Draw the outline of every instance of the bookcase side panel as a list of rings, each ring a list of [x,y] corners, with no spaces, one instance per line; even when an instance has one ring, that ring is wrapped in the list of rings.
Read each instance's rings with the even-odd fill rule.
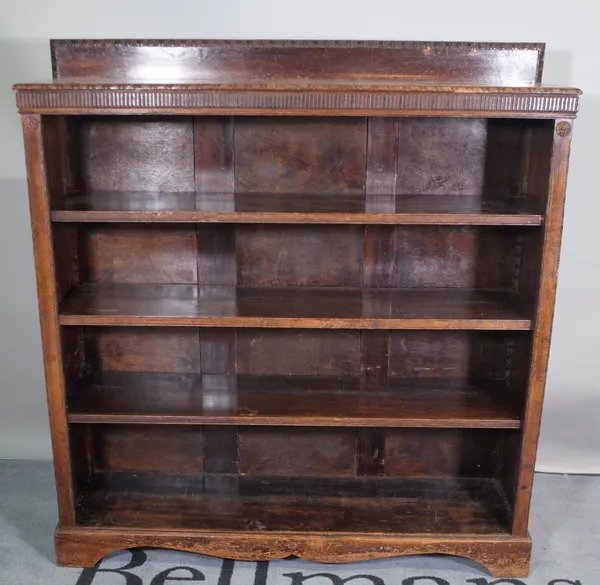
[[[24,115],[22,120],[26,157],[26,164],[29,193],[41,329],[46,384],[59,512],[59,525],[64,526],[75,526],[75,499],[66,409],[65,380],[63,366],[60,331],[57,318],[59,300],[50,217],[50,192],[49,179],[62,181],[60,175],[55,179],[47,174],[44,147],[44,130],[45,118],[38,115]]]
[[[566,190],[566,185],[570,152],[572,121],[556,119],[554,126],[548,195],[545,218],[544,236],[534,328],[527,397],[523,422],[522,440],[514,512],[513,535],[525,535],[527,530],[533,478],[540,427],[554,312]]]

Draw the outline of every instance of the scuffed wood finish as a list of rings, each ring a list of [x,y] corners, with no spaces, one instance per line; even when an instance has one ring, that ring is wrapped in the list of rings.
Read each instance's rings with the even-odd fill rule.
[[[108,470],[118,473],[131,472],[136,474],[144,472],[199,474],[203,472],[202,443],[202,429],[194,426],[161,427],[155,428],[151,434],[146,433],[142,427],[126,425],[100,425],[93,428],[92,439],[93,450],[91,454],[95,472],[99,473]]]
[[[517,396],[503,380],[488,380],[477,383],[462,379],[389,380],[389,384],[376,386],[371,379],[367,382],[369,389],[366,394],[359,378],[292,376],[288,377],[130,373],[101,372],[87,376],[81,380],[71,396],[68,420],[74,423],[100,423],[254,425],[398,427],[515,428],[521,427]]]
[[[327,533],[311,534],[288,532],[263,533],[259,535],[237,532],[227,532],[177,531],[94,528],[76,527],[57,530],[55,540],[58,564],[62,566],[91,567],[108,554],[125,548],[152,547],[186,551],[239,560],[264,561],[281,559],[292,555],[317,562],[332,563],[343,563],[419,554],[446,554],[465,557],[480,563],[495,577],[521,577],[529,573],[529,561],[531,550],[531,541],[530,537],[502,536],[444,536],[354,535],[346,533]]]
[[[354,195],[234,193],[229,196],[225,193],[202,193],[124,192],[95,192],[71,194],[54,204],[51,218],[55,222],[129,222],[203,223],[314,224],[346,224],[501,225],[542,225],[542,215],[528,211],[521,201],[508,199],[492,201],[477,197],[416,195],[412,196],[393,196],[376,193]],[[383,185],[371,176],[373,189],[384,189]]]
[[[580,90],[542,85],[543,44],[275,41],[53,41],[53,84],[17,84],[17,103],[23,118],[46,374],[59,506],[56,546],[59,565],[90,565],[119,548],[156,546],[255,561],[295,555],[327,563],[426,553],[459,554],[484,564],[496,577],[522,577],[528,573],[531,546],[527,524],[552,322],[572,121],[578,111]]]
[[[189,191],[194,189],[193,129],[191,119],[173,116],[150,119],[132,117],[118,118],[102,116],[87,121],[74,128],[74,148],[78,150],[72,154],[80,160],[79,183],[92,190],[107,191],[131,190],[136,191]]]
[[[206,80],[225,82],[250,77],[269,79],[279,78],[300,79],[352,79],[367,74],[371,80],[388,80],[395,77],[424,80],[499,82],[508,83],[541,81],[541,76],[545,45],[541,43],[481,43],[397,41],[292,41],[270,40],[241,41],[225,40],[51,40],[53,75],[55,79],[82,81],[87,78],[130,78],[140,80]],[[173,59],[173,51],[177,51],[178,59]]]
[[[313,85],[293,83],[287,86],[279,84],[234,84],[223,86],[201,84],[189,85],[144,85],[105,83],[86,84],[82,83],[22,84],[15,85],[20,113],[35,113],[67,115],[101,113],[114,115],[133,114],[168,114],[264,116],[390,116],[465,117],[482,116],[504,118],[536,117],[540,118],[575,117],[579,108],[580,90],[539,85],[510,87],[477,85],[470,86],[427,83],[420,85],[405,85],[401,82],[394,85],[378,86],[368,79],[361,84],[343,85],[328,83]]]
[[[58,317],[58,303],[56,273],[50,218],[50,197],[48,179],[46,174],[42,117],[37,115],[22,116],[22,122],[25,148],[34,251],[38,292],[38,301],[42,338],[48,405],[59,511],[59,522],[64,526],[75,526],[75,495],[70,448],[70,441],[66,416],[66,392]],[[65,180],[59,175],[58,180]]]
[[[54,41],[52,46],[54,67],[54,84],[17,84],[17,103],[23,113],[31,111],[49,113],[172,113],[268,115],[378,115],[479,116],[514,117],[535,115],[541,117],[576,116],[579,90],[540,85],[544,48],[542,44],[512,44],[419,42],[405,43],[392,42],[230,41]]]
[[[248,431],[249,440],[240,437],[240,476],[159,473],[148,471],[98,471],[85,485],[78,506],[79,522],[82,526],[143,528],[154,529],[167,525],[172,529],[212,529],[217,532],[231,530],[264,532],[289,531],[290,519],[294,519],[294,531],[347,533],[350,525],[353,532],[367,534],[488,534],[507,535],[508,506],[497,481],[485,478],[395,477],[382,478],[356,477],[356,461],[343,437],[352,433],[352,429],[310,429],[306,437],[307,449],[303,450],[293,442],[296,435],[268,428]],[[265,443],[280,437],[285,447],[289,447],[298,461],[277,451],[247,453],[250,443]],[[328,478],[314,472],[319,466],[334,465]],[[289,467],[306,470],[300,479],[288,474]],[[426,496],[430,505],[415,514],[415,508]],[[322,457],[309,458],[308,454],[314,450]],[[263,474],[268,469],[276,473]]]
[[[284,118],[270,119],[249,117],[236,119],[234,139],[235,161],[235,190],[248,193],[284,193],[293,194],[316,193],[340,195],[364,194],[364,178],[366,159],[366,118]]]
[[[524,418],[524,424],[517,482],[513,530],[514,534],[523,535],[527,533],[527,529],[534,471],[546,380],[555,302],[562,233],[571,140],[572,122],[564,120],[557,120],[554,127],[555,131],[551,159],[549,189],[546,212],[546,222],[540,272],[540,279],[534,330],[533,345]]]
[[[59,320],[62,325],[109,325],[113,326],[148,325],[199,327],[238,327],[342,329],[435,329],[530,330],[532,320],[519,312],[517,295],[491,290],[457,289],[377,289],[301,287],[246,287],[166,285],[90,284],[77,287],[61,305]]]

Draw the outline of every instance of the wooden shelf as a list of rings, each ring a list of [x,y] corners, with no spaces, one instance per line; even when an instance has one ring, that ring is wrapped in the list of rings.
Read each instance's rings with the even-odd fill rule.
[[[511,292],[462,289],[405,289],[297,288],[261,288],[224,286],[162,285],[87,284],[76,287],[61,304],[59,318],[61,325],[144,325],[222,327],[303,328],[343,329],[348,328],[379,329],[450,329],[531,330],[531,321],[518,310],[518,297]]]
[[[82,526],[202,530],[288,531],[431,534],[506,534],[509,508],[498,481],[490,479],[331,478],[199,475],[112,472],[97,474],[85,485],[78,504],[78,524]]]
[[[158,222],[181,223],[251,223],[272,224],[283,223],[314,224],[394,224],[449,225],[505,225],[538,226],[542,224],[542,216],[526,211],[524,201],[516,198],[493,201],[487,201],[475,196],[427,195],[412,196],[248,193],[228,194],[224,193],[162,192],[89,192],[68,195],[55,203],[51,216],[54,222]]]
[[[519,408],[516,394],[506,382],[499,380],[475,382],[459,379],[435,379],[391,380],[385,387],[372,385],[361,390],[361,381],[355,378],[296,376],[281,377],[100,372],[86,376],[70,396],[68,420],[73,423],[232,425],[412,427],[455,428],[496,428],[515,429],[520,427]]]

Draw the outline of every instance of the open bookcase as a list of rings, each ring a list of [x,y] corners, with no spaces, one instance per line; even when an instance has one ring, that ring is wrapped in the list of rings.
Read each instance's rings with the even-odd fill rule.
[[[527,574],[531,547],[527,525],[551,329],[572,122],[577,110],[579,90],[540,85],[544,45],[519,44],[215,41],[53,41],[53,83],[16,85],[25,138],[47,383],[60,514],[55,540],[60,565],[90,566],[117,548],[166,547],[238,559],[265,560],[294,555],[319,561],[340,562],[419,553],[447,553],[473,558],[499,577]]]

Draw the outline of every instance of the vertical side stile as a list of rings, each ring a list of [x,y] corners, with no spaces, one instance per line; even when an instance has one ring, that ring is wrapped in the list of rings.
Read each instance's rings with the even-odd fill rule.
[[[76,521],[75,512],[75,496],[69,439],[69,429],[67,420],[66,391],[58,316],[58,302],[50,212],[50,196],[46,172],[43,139],[43,116],[30,114],[22,116],[31,217],[38,295],[48,405],[59,511],[59,525],[64,526],[74,526]]]
[[[544,225],[544,240],[542,252],[538,299],[535,313],[533,335],[533,345],[528,385],[528,392],[524,414],[520,461],[513,525],[513,535],[526,535],[527,529],[533,479],[548,364],[548,358],[554,311],[566,189],[571,139],[572,121],[557,119],[554,125],[554,135],[551,159],[549,188]]]

